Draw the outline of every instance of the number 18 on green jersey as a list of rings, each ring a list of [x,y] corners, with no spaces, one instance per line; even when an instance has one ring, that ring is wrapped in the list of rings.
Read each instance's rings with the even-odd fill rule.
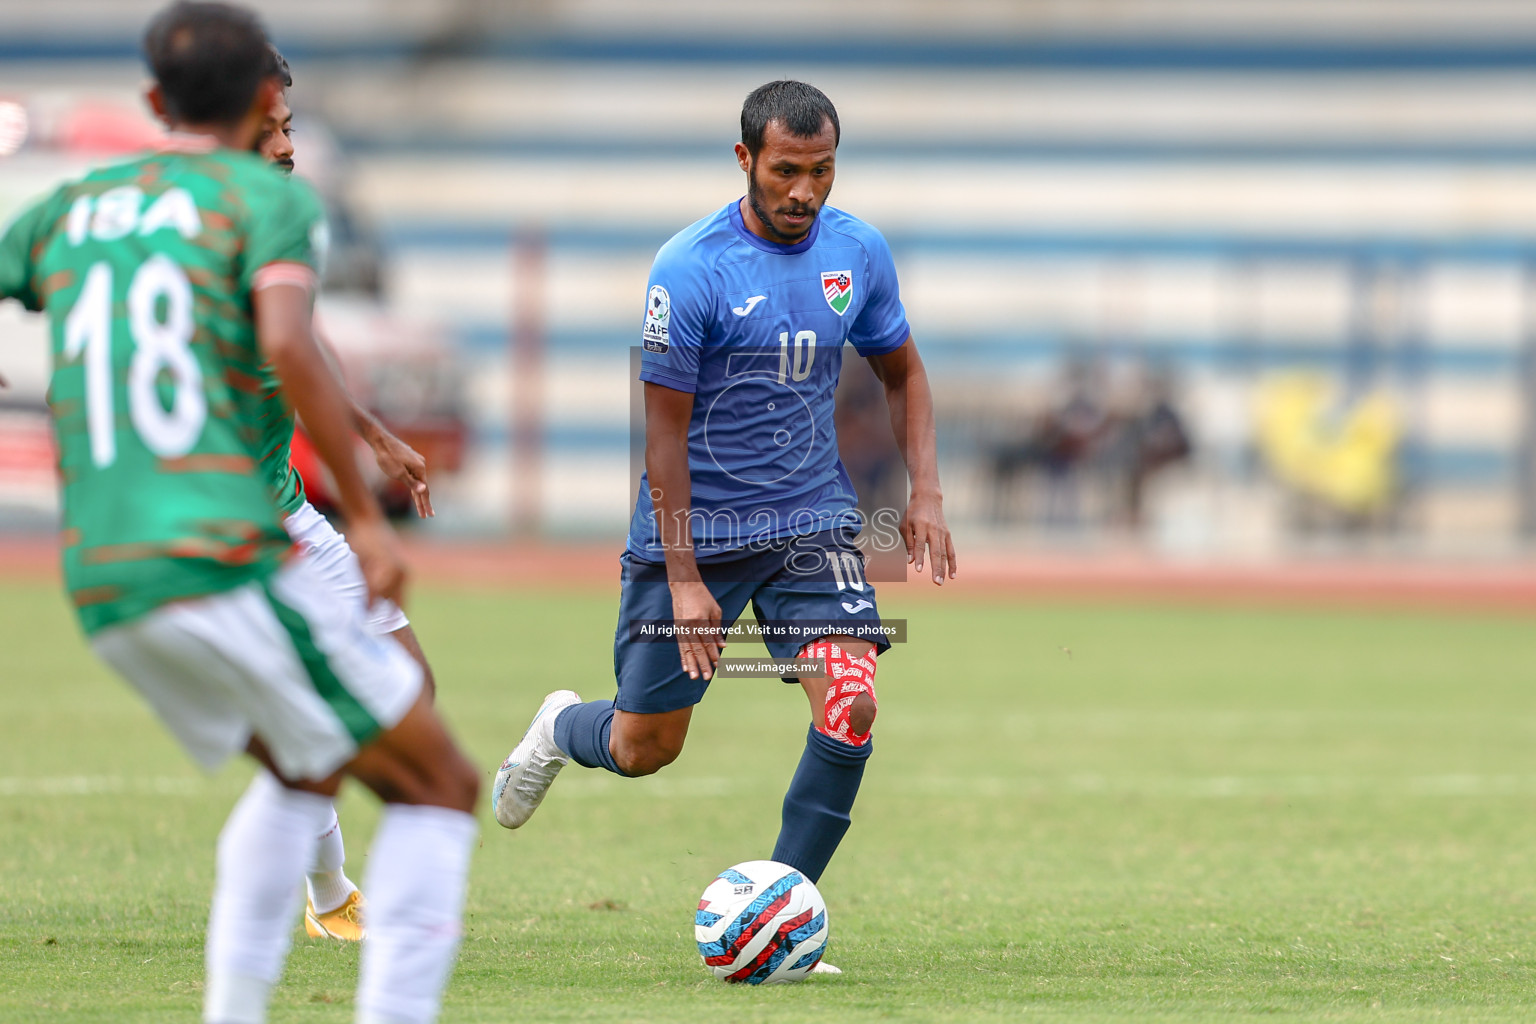
[[[281,175],[256,155],[206,146],[196,137],[178,137],[168,149],[94,171],[23,211],[0,239],[0,297],[12,297],[50,317],[53,367],[48,397],[57,442],[63,502],[65,582],[87,632],[133,618],[168,602],[226,590],[271,573],[290,546],[270,482],[259,470],[269,427],[288,413],[265,380],[252,317],[252,292],[267,283],[302,278],[307,284],[317,270],[325,229],[320,202],[304,183]]]

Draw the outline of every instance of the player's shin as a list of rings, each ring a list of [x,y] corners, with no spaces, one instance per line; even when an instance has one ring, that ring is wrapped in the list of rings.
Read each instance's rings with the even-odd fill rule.
[[[345,848],[341,827],[333,806],[330,826],[317,838],[313,862],[307,875],[308,895],[313,908],[319,914],[327,913],[343,905],[357,888],[344,872]]]
[[[461,921],[469,864],[478,829],[474,815],[441,807],[388,804],[370,849],[366,886],[370,896],[367,940],[364,945],[357,1001],[359,1024],[417,1024],[436,1020],[442,993],[451,972],[462,931]]]
[[[204,1020],[210,1024],[260,1024],[265,1021],[268,994],[280,975],[289,946],[301,882],[313,854],[316,835],[324,828],[332,812],[328,798],[283,787],[269,772],[260,771],[234,809],[219,837],[216,886],[207,934]]]
[[[771,859],[795,867],[814,882],[818,882],[851,823],[850,813],[858,792],[867,759],[872,751],[872,742],[855,748],[830,738],[812,727],[808,732],[806,747],[784,799],[781,830]]]
[[[876,703],[873,683],[875,664],[873,653],[856,658],[836,643],[821,640],[802,651],[802,657],[825,659],[833,680],[827,689],[821,714],[809,730],[805,749],[784,800],[781,831],[771,859],[797,868],[814,882],[818,881],[851,823],[850,812],[857,795],[866,762],[873,748],[870,732]]]

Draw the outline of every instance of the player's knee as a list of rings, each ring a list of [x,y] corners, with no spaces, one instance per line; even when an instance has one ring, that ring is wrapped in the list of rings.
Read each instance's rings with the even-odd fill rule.
[[[801,657],[824,659],[831,681],[825,691],[823,707],[816,723],[817,730],[832,739],[856,747],[867,745],[878,709],[878,699],[874,684],[876,665],[875,650],[870,650],[861,656],[856,656],[835,640],[820,640],[806,646],[801,653]]]
[[[480,772],[450,740],[447,748],[425,765],[427,769],[422,792],[418,802],[472,813],[478,800],[481,783]]]
[[[481,782],[478,770],[455,749],[451,755],[436,759],[428,773],[414,777],[412,773],[396,777],[396,802],[435,806],[472,813],[478,801]]]
[[[478,769],[461,755],[455,759],[457,763],[451,771],[451,778],[446,781],[446,795],[452,802],[443,804],[472,814],[478,802],[482,782]]]
[[[616,746],[612,751],[615,761],[626,776],[635,777],[653,774],[675,761],[680,754],[681,748],[654,739]]]
[[[689,713],[685,711],[651,715],[617,712],[609,743],[609,750],[619,770],[628,776],[641,776],[653,774],[675,761],[681,752],[686,738]]]
[[[874,698],[868,694],[858,694],[849,709],[849,717],[850,733],[857,735],[867,735],[871,730],[877,714],[878,706]]]
[[[351,774],[370,788],[386,803],[433,806],[472,813],[478,801],[481,782],[478,770],[444,734],[442,742],[409,749],[401,749],[384,745],[373,745],[364,749],[350,767]]]

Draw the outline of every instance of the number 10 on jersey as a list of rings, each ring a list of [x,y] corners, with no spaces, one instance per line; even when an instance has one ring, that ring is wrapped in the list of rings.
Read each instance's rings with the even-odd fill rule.
[[[781,385],[791,380],[798,382],[805,380],[809,377],[815,354],[816,336],[815,331],[801,330],[794,335],[792,349],[789,331],[780,332],[781,353],[779,375]]]

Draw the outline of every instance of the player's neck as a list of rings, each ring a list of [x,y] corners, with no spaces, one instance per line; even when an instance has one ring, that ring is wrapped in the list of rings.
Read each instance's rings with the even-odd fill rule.
[[[209,140],[202,144],[212,147],[248,150],[254,147],[254,136],[245,123],[230,125],[204,124],[193,124],[181,122],[172,122],[167,126],[171,137],[194,141]]]

